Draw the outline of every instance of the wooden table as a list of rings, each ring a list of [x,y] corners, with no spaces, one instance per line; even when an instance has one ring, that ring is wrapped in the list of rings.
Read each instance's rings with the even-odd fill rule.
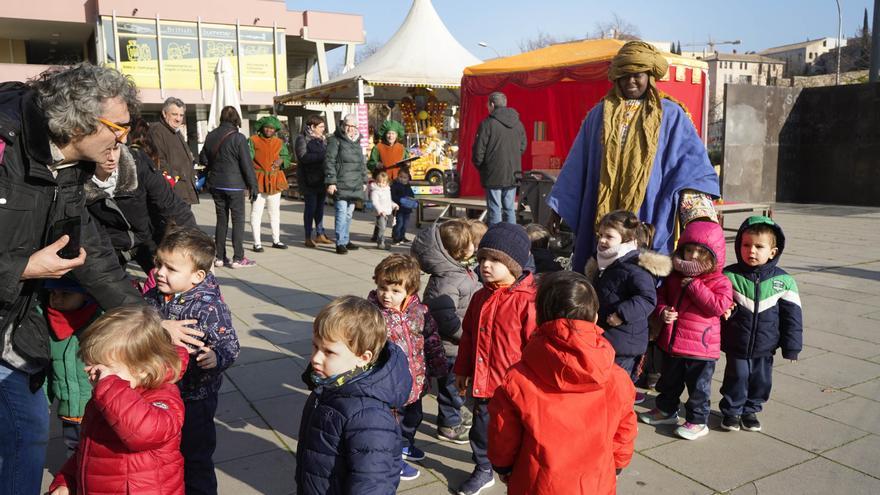
[[[481,221],[485,221],[487,210],[485,198],[477,197],[446,198],[442,196],[426,195],[417,195],[415,198],[418,202],[416,221],[417,228],[421,227],[422,223],[433,223],[454,218],[463,217],[475,218]],[[441,212],[437,217],[431,218],[427,218],[425,214],[427,209],[442,208]]]

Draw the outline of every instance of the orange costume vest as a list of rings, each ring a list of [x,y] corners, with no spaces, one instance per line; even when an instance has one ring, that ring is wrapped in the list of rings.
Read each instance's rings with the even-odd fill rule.
[[[390,146],[381,141],[380,143],[376,145],[383,166],[388,167],[395,164],[404,159],[405,149],[401,143],[397,142]],[[394,168],[386,170],[390,181],[394,181],[399,171],[399,168]]]
[[[274,161],[280,158],[281,147],[285,144],[282,140],[276,137],[267,138],[258,134],[251,136],[254,149],[254,165],[259,192],[268,195],[273,195],[288,189],[288,183],[285,174],[280,168],[273,165]]]

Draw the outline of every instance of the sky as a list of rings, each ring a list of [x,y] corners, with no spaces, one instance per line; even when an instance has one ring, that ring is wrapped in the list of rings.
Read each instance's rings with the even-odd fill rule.
[[[586,0],[433,0],[434,6],[452,34],[477,57],[484,59],[496,57],[495,51],[476,45],[483,40],[503,56],[520,53],[519,43],[542,32],[558,38],[584,38],[596,31],[596,23],[609,21],[614,14],[637,27],[642,38],[651,41],[681,42],[683,50],[701,51],[703,46],[687,47],[687,43],[703,43],[710,39],[718,41],[742,40],[739,46],[717,46],[716,50],[728,52],[735,48],[739,53],[824,37],[836,37],[838,22],[837,7],[834,0],[658,0],[602,1]],[[289,9],[363,14],[367,41],[383,43],[391,37],[404,19],[412,0],[285,0]],[[869,23],[873,16],[873,0],[840,0],[843,12],[843,36],[851,36],[862,26],[864,9],[868,9]],[[330,66],[341,57],[342,50],[334,50],[330,58]]]

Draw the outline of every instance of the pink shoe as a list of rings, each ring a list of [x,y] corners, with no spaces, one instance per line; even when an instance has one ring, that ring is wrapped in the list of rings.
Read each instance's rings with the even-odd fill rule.
[[[256,266],[256,262],[245,257],[240,260],[233,260],[231,264],[231,268],[246,268]]]

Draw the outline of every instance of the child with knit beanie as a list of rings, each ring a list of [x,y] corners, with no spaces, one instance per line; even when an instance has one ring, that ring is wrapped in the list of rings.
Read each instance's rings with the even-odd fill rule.
[[[458,356],[453,370],[456,376],[456,384],[462,396],[469,392],[474,399],[473,422],[469,438],[476,466],[471,475],[456,492],[463,495],[474,495],[495,484],[492,467],[487,454],[488,444],[488,403],[510,367],[520,361],[523,348],[537,327],[535,305],[536,289],[533,275],[523,268],[529,261],[531,243],[524,227],[508,223],[498,223],[491,226],[480,241],[477,256],[479,269],[484,287],[474,294],[464,318]]]

